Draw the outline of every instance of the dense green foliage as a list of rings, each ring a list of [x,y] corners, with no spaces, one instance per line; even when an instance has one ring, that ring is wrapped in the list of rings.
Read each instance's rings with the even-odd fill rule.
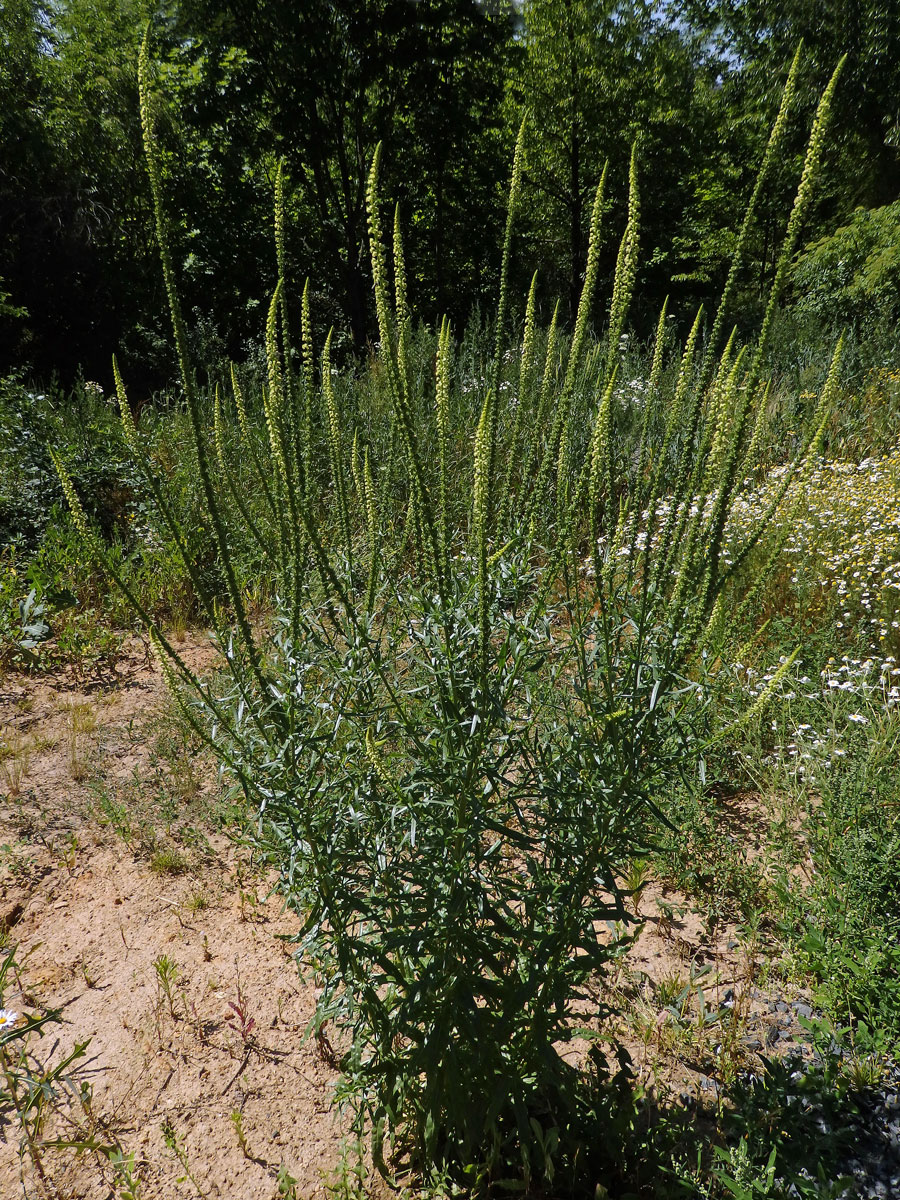
[[[504,173],[523,108],[532,111],[524,184],[528,211],[520,233],[529,250],[520,260],[539,268],[543,321],[558,293],[564,322],[573,321],[583,275],[593,184],[609,160],[608,203],[623,216],[630,144],[639,136],[645,174],[640,302],[632,317],[640,334],[650,337],[660,303],[669,291],[684,312],[717,296],[791,57],[801,37],[809,46],[799,93],[807,124],[816,98],[843,50],[850,54],[835,113],[837,161],[802,233],[808,243],[850,220],[855,207],[889,204],[897,194],[898,17],[886,0],[860,5],[740,4],[532,0],[516,9],[461,0],[318,0],[300,5],[216,0],[163,0],[151,8],[159,87],[172,99],[160,129],[162,169],[171,203],[173,252],[199,367],[252,359],[259,351],[260,299],[276,280],[276,264],[264,232],[276,163],[285,163],[286,252],[293,277],[310,278],[315,319],[360,352],[375,335],[364,204],[365,176],[374,145],[383,142],[385,184],[400,204],[409,241],[411,302],[425,320],[447,312],[459,327],[496,292]],[[24,367],[46,384],[55,370],[70,382],[79,369],[111,388],[110,357],[117,352],[140,398],[176,375],[160,318],[160,286],[148,235],[149,191],[140,149],[136,70],[137,42],[146,6],[137,0],[3,0],[0,15],[0,369]],[[777,251],[776,232],[802,152],[802,122],[796,122],[758,210],[739,287],[742,321],[757,322]],[[600,246],[601,280],[610,285],[618,246],[608,235]]]
[[[62,662],[95,676],[113,662],[124,624],[143,622],[184,720],[255,814],[253,838],[301,923],[299,958],[322,985],[311,1031],[340,1064],[343,1095],[379,1169],[443,1190],[535,1189],[626,1196],[836,1196],[840,1139],[820,1137],[805,1100],[848,1110],[863,1072],[900,1046],[896,736],[900,642],[896,333],[896,112],[894,24],[884,5],[856,5],[842,86],[828,85],[847,15],[803,3],[660,6],[529,0],[518,15],[461,0],[229,4],[192,0],[157,5],[138,66],[138,2],[3,2],[1,211],[10,232],[0,262],[4,354],[17,369],[0,384],[0,668],[37,672]],[[747,946],[769,938],[770,970],[808,985],[820,1016],[807,1023],[819,1057],[794,1073],[776,1061],[743,1075],[737,1007],[709,1009],[697,979],[652,984],[658,1014],[641,1026],[641,985],[622,980],[648,870],[702,906],[709,927],[738,920]],[[637,1088],[625,1042],[689,1038],[735,1104],[708,1110],[709,1127]],[[752,859],[730,821],[730,796],[772,804],[766,859]],[[194,620],[212,631],[223,672],[199,679],[180,656],[178,634]],[[106,382],[34,387],[27,378],[82,366]],[[821,172],[829,116],[837,149],[833,172]],[[151,385],[178,378],[167,394],[145,404]],[[503,172],[516,145],[508,210]],[[495,318],[478,311],[500,289]]]
[[[415,348],[399,208],[385,240],[377,147],[365,192],[380,347],[352,408],[335,388],[331,333],[317,354],[305,290],[298,339],[287,298],[283,170],[275,182],[275,238],[279,275],[265,320],[266,382],[256,403],[264,421],[253,427],[236,373],[226,387],[238,428],[215,391],[212,427],[194,376],[174,268],[146,40],[140,58],[142,118],[159,248],[189,420],[198,514],[186,528],[182,500],[135,421],[116,367],[122,435],[150,503],[152,534],[188,579],[223,654],[226,682],[212,685],[192,672],[85,511],[60,452],[51,453],[76,525],[101,569],[144,621],[181,712],[258,814],[257,843],[278,867],[286,900],[301,918],[301,955],[322,983],[313,1028],[335,1027],[343,1093],[381,1171],[479,1191],[555,1183],[588,1191],[627,1180],[628,1057],[619,1046],[616,1076],[599,1046],[610,1038],[607,978],[629,943],[628,872],[646,852],[658,792],[700,774],[703,754],[759,717],[795,663],[790,654],[735,722],[712,731],[707,710],[721,683],[705,660],[723,649],[727,611],[741,620],[775,572],[785,540],[773,522],[789,489],[808,480],[839,383],[840,340],[804,438],[755,516],[736,524],[744,481],[754,473],[768,413],[762,370],[777,308],[820,166],[839,68],[821,99],[758,338],[739,346],[724,334],[760,193],[780,154],[796,92],[796,57],[705,350],[696,320],[684,344],[672,346],[663,305],[641,402],[629,408],[617,383],[627,344],[625,328],[638,277],[640,216],[637,152],[631,154],[628,203],[611,292],[607,337],[591,346],[587,328],[598,278],[606,171],[593,196],[586,270],[571,339],[538,334],[533,282],[521,337],[508,340],[511,246],[522,204],[525,124],[514,156],[493,349],[472,378],[445,318],[432,357]],[[253,626],[247,600],[263,569],[270,592],[269,622]],[[583,1035],[598,1046],[577,1066],[561,1047]]]

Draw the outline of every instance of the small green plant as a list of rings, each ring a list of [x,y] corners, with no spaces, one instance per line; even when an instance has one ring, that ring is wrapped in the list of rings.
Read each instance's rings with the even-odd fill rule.
[[[243,1123],[243,1117],[240,1110],[234,1110],[230,1115],[230,1119],[235,1132],[236,1139],[243,1155],[246,1160],[257,1163],[262,1163],[264,1160],[253,1154],[249,1145]]]
[[[12,981],[17,978],[19,968],[14,944],[0,952],[0,1104],[7,1108],[18,1128],[20,1138],[19,1149],[22,1164],[27,1155],[44,1191],[54,1195],[47,1160],[47,1149],[104,1150],[94,1138],[70,1139],[55,1137],[48,1142],[43,1138],[50,1115],[60,1112],[60,1102],[64,1092],[87,1112],[90,1105],[90,1087],[78,1075],[75,1065],[85,1056],[90,1041],[77,1042],[71,1051],[54,1062],[40,1061],[34,1050],[34,1040],[43,1037],[46,1026],[63,1021],[59,1012],[51,1010],[40,1016],[29,1015],[6,1007]]]
[[[714,1152],[721,1165],[712,1172],[714,1176],[736,1200],[753,1200],[757,1197],[773,1197],[777,1152],[777,1147],[772,1148],[765,1166],[761,1169],[752,1163],[746,1137],[740,1140],[733,1149],[714,1146]]]
[[[95,731],[97,723],[95,708],[89,703],[71,703],[66,706],[69,740],[69,768],[73,779],[80,781],[86,780],[91,772],[89,764],[83,755],[84,739]]]
[[[30,746],[18,731],[12,731],[10,735],[0,740],[0,775],[9,799],[14,800],[21,795],[24,781],[30,770]]]
[[[210,904],[209,897],[205,890],[201,887],[192,892],[188,897],[185,905],[188,911],[193,914],[198,914],[207,910]]]
[[[14,566],[0,560],[0,670],[15,665],[31,668],[40,667],[39,647],[51,631],[47,621],[48,607],[36,588],[32,587],[25,596],[21,596],[21,584]]]
[[[140,1200],[141,1194],[141,1181],[136,1169],[134,1152],[126,1153],[117,1147],[109,1155],[108,1160],[113,1172],[114,1186],[116,1190],[117,1200]]]
[[[286,1164],[282,1163],[279,1166],[276,1181],[276,1193],[280,1200],[299,1200],[298,1190],[297,1192],[298,1181],[291,1176]]]
[[[666,1009],[678,1005],[679,997],[683,1000],[690,995],[690,986],[679,971],[674,971],[662,976],[656,984],[654,1000],[661,1008]]]
[[[133,821],[129,805],[122,799],[117,798],[109,789],[108,785],[103,780],[93,780],[90,784],[91,807],[98,821],[104,826],[109,826],[130,850],[134,851],[138,845],[139,837]]]
[[[176,1006],[176,991],[180,976],[180,969],[176,961],[165,954],[161,954],[154,960],[153,964],[160,996],[165,999],[172,1021],[178,1021],[179,1015]]]
[[[256,1026],[256,1020],[249,1014],[247,1002],[242,990],[239,975],[236,982],[237,1000],[228,1002],[224,1020],[228,1027],[239,1034],[245,1052],[253,1046],[253,1033]]]
[[[175,1157],[184,1173],[176,1182],[181,1183],[189,1181],[199,1197],[203,1198],[205,1194],[193,1171],[184,1141],[183,1136],[179,1135],[173,1123],[168,1119],[160,1126],[165,1146]]]
[[[185,874],[189,869],[189,863],[183,853],[175,846],[168,846],[155,851],[150,858],[150,869],[155,873],[160,875],[179,876]]]
[[[70,831],[66,837],[62,849],[60,861],[60,865],[64,867],[71,877],[74,873],[76,868],[78,852],[80,848],[78,838],[74,831]]]

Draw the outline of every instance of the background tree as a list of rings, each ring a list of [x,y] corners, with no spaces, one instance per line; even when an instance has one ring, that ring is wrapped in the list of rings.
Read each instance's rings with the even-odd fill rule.
[[[511,147],[524,109],[530,112],[525,201],[518,228],[516,293],[538,267],[543,297],[563,296],[570,316],[580,292],[591,200],[605,160],[610,167],[600,273],[609,281],[623,224],[628,156],[637,138],[642,215],[640,301],[631,314],[640,332],[650,331],[665,293],[683,314],[718,292],[791,58],[801,37],[807,46],[799,109],[788,145],[762,197],[736,310],[749,329],[770,280],[813,106],[840,53],[850,54],[836,106],[828,175],[802,235],[807,244],[852,221],[854,208],[887,206],[900,191],[900,9],[887,0],[526,0],[522,9],[453,0],[166,0],[0,0],[0,366],[71,378],[78,369],[109,384],[110,354],[118,351],[135,387],[147,391],[172,378],[157,259],[150,242],[148,192],[137,114],[136,49],[147,12],[152,14],[160,150],[179,283],[200,365],[252,357],[262,338],[261,298],[275,285],[271,214],[276,165],[286,162],[289,269],[297,284],[310,277],[319,321],[336,327],[335,351],[363,350],[373,330],[363,201],[366,175],[376,143],[383,142],[383,192],[401,204],[413,306],[428,321],[448,311],[458,327],[494,293]]]
[[[566,294],[573,315],[580,293],[586,251],[587,223],[593,194],[605,161],[609,161],[609,204],[614,213],[605,231],[605,272],[612,273],[623,219],[628,164],[632,142],[640,141],[644,280],[638,291],[649,311],[659,303],[673,268],[674,237],[691,190],[686,184],[691,165],[707,156],[715,140],[714,108],[708,98],[716,73],[701,43],[652,3],[609,0],[528,0],[524,9],[524,51],[513,89],[517,102],[531,110],[527,183],[532,193],[530,235],[538,259],[549,269],[549,292]]]
[[[298,7],[271,0],[188,0],[180,6],[181,40],[202,92],[225,60],[232,64],[223,105],[220,88],[215,108],[205,110],[212,120],[220,119],[219,110],[253,112],[257,126],[242,136],[254,138],[256,159],[284,157],[295,192],[294,256],[302,274],[341,281],[337,302],[347,319],[356,349],[363,347],[369,330],[369,284],[366,268],[365,182],[375,145],[384,141],[389,182],[397,181],[422,251],[417,282],[423,299],[442,305],[456,273],[472,283],[471,263],[479,259],[465,232],[478,232],[481,246],[489,242],[495,217],[485,227],[479,207],[457,181],[464,175],[483,181],[474,192],[486,201],[493,198],[493,179],[503,177],[495,162],[489,168],[491,184],[485,189],[484,155],[499,139],[503,52],[512,30],[507,12],[494,16],[473,0],[426,0],[413,6],[404,0],[315,0]],[[469,262],[459,263],[448,250],[449,245],[466,245]]]

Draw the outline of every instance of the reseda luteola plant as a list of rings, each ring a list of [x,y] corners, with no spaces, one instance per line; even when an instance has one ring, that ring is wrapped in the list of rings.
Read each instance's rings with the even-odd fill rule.
[[[617,408],[616,373],[639,261],[639,163],[631,156],[627,224],[619,252],[605,343],[589,351],[607,171],[593,203],[585,282],[572,339],[538,329],[533,281],[520,345],[509,328],[510,263],[524,167],[521,132],[513,163],[494,352],[473,420],[456,370],[456,346],[448,320],[441,321],[431,381],[416,369],[399,212],[389,249],[383,236],[377,150],[367,187],[371,260],[380,343],[370,371],[387,409],[387,437],[376,448],[374,423],[342,409],[331,366],[331,334],[315,353],[307,284],[301,303],[299,373],[293,367],[282,173],[276,183],[276,249],[279,277],[266,320],[265,442],[258,437],[236,374],[214,403],[212,438],[192,376],[169,244],[150,104],[150,56],[145,37],[139,71],[145,144],[160,250],[203,495],[222,572],[224,598],[210,595],[144,449],[116,371],[124,434],[156,503],[161,526],[193,577],[231,681],[218,691],[195,675],[123,582],[123,590],[146,621],[166,679],[183,710],[258,812],[258,838],[280,868],[284,894],[301,919],[300,953],[323,983],[314,1024],[336,1027],[344,1096],[386,1175],[410,1169],[481,1190],[508,1180],[595,1186],[614,1172],[615,1085],[603,1050],[603,975],[629,941],[622,870],[637,850],[657,781],[691,755],[691,664],[747,590],[745,570],[792,480],[810,469],[837,378],[837,352],[810,438],[756,522],[736,536],[728,521],[757,446],[767,394],[760,376],[772,320],[818,167],[835,80],[822,97],[760,337],[748,347],[721,341],[746,240],[765,179],[780,150],[795,93],[798,51],[703,357],[699,313],[684,346],[672,394],[663,395],[665,307],[660,319],[645,408],[635,434],[626,436]],[[267,630],[252,627],[234,547],[248,539],[270,566],[275,612]],[[57,463],[72,510],[99,560],[114,574],[61,465]],[[586,1030],[593,1048],[580,1066],[564,1050]],[[241,438],[237,447],[224,436],[225,404],[234,404]]]

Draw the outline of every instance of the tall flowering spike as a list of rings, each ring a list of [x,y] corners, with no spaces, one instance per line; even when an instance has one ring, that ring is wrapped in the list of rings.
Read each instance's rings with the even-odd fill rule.
[[[758,521],[755,533],[748,539],[730,566],[722,575],[723,583],[736,574],[744,564],[766,530],[799,472],[801,477],[811,469],[814,460],[820,452],[829,417],[834,407],[839,386],[840,370],[844,347],[844,339],[842,335],[836,346],[813,420],[813,432],[804,454],[796,458],[782,477],[777,491]]]
[[[503,345],[509,300],[509,275],[514,224],[519,202],[525,154],[526,114],[521,121],[515,148],[511,175],[501,268],[500,285],[496,323],[492,384],[488,393],[490,404],[488,415],[489,456],[487,486],[487,520],[489,520],[494,501],[492,493],[497,450],[500,375]]]
[[[552,389],[555,366],[559,327],[559,313],[560,305],[558,300],[554,308],[547,337],[544,365],[539,402],[539,413],[549,400]]]
[[[499,366],[503,343],[504,329],[508,306],[509,280],[509,271],[514,223],[518,206],[525,156],[525,135],[527,124],[527,113],[521,121],[514,153],[510,184],[501,266],[500,289],[498,303],[497,324],[495,336],[494,379],[495,387],[499,382]]]
[[[368,446],[366,447],[363,468],[363,481],[368,532],[370,563],[366,603],[366,612],[370,617],[374,610],[375,594],[377,585],[379,557],[378,548],[378,521],[377,500],[370,466]]]
[[[491,396],[489,393],[483,404],[475,438],[474,461],[473,529],[478,567],[478,606],[482,672],[486,671],[489,645],[487,542],[487,526],[489,514],[490,436]]]
[[[278,273],[281,278],[286,278],[285,261],[285,212],[284,189],[284,159],[279,159],[275,182],[275,211],[274,216],[276,249]]]
[[[402,803],[405,803],[405,797],[390,773],[379,751],[371,730],[367,730],[365,740],[365,753],[376,777],[388,793],[392,795]]]
[[[814,185],[819,171],[835,94],[840,76],[847,58],[846,54],[841,57],[819,102],[811,133],[801,178],[772,285],[766,311],[760,332],[753,367],[758,369],[769,339],[777,308],[797,245],[801,229],[811,203]]]
[[[382,149],[380,142],[375,150],[368,180],[367,201],[370,247],[379,334],[386,363],[391,364],[394,340],[393,327],[390,310],[386,254],[382,239],[379,204],[378,181]]]
[[[793,666],[800,652],[799,645],[777,669],[755,702],[735,721],[718,731],[707,744],[711,745],[721,742],[747,726],[765,713],[785,678]]]
[[[130,452],[135,458],[139,457],[139,446],[136,429],[127,396],[124,384],[115,355],[112,360],[115,385],[119,409],[120,421],[126,444]]]
[[[651,369],[648,379],[647,391],[642,420],[637,478],[640,484],[651,456],[654,433],[653,423],[658,412],[660,400],[660,386],[664,357],[665,341],[665,328],[668,305],[668,296],[663,303],[657,325]]]
[[[659,444],[657,421],[661,405],[661,380],[666,340],[665,331],[669,297],[666,297],[661,308],[656,330],[653,356],[642,417],[636,480],[635,502],[648,510],[648,528],[653,526],[654,516],[650,509],[655,498],[654,485],[654,474],[651,469],[654,448]],[[627,557],[628,585],[633,578],[640,556],[637,551],[641,523],[633,511],[630,518],[631,536]],[[645,528],[645,545],[649,548],[651,537]]]
[[[271,299],[266,324],[266,337],[265,341],[268,385],[269,390],[276,402],[280,401],[282,397],[282,369],[278,349],[278,310],[283,284],[279,279]]]
[[[681,424],[690,391],[691,381],[694,375],[696,354],[700,334],[703,309],[702,304],[698,311],[683,351],[673,399],[668,410],[662,444],[656,460],[651,491],[647,501],[650,518],[647,537],[649,545],[658,522],[657,502],[665,487],[672,492],[664,527],[659,540],[660,551],[656,556],[653,571],[653,577],[657,590],[665,578],[677,549],[678,540],[675,536],[676,524],[683,509],[688,469],[692,454],[689,447],[682,455],[673,485],[665,476],[670,450],[677,430]]]
[[[569,501],[569,470],[570,466],[569,433],[570,422],[566,421],[563,426],[559,442],[556,467],[557,475],[556,517],[558,531],[564,527]]]
[[[94,538],[89,526],[85,512],[69,475],[58,453],[50,448],[49,453],[58,476],[67,502],[80,535],[88,542],[93,542]]]
[[[248,443],[250,440],[250,433],[246,410],[243,395],[234,365],[232,363],[230,370],[232,389],[238,416],[239,425],[243,439]]]
[[[334,390],[330,355],[333,331],[330,329],[322,353],[322,369],[323,391],[325,400],[330,459],[339,519],[348,554],[350,554],[352,545],[352,536],[344,481],[343,464],[343,448],[340,415]]]
[[[351,472],[360,505],[364,512],[366,501],[364,486],[361,471],[361,461],[359,451],[359,438],[358,429],[354,429],[353,439],[351,449]]]
[[[613,480],[609,469],[611,437],[611,408],[618,368],[615,364],[597,411],[588,451],[589,472],[588,491],[588,500],[593,521],[604,493],[611,499],[613,488]]]
[[[307,401],[309,405],[315,386],[315,354],[312,335],[309,291],[311,283],[307,277],[303,290],[301,305],[301,328],[304,380],[307,392]]]
[[[538,272],[535,271],[532,278],[527,299],[519,378],[518,396],[521,404],[528,386],[533,368],[535,331],[536,327],[536,291]]]
[[[767,425],[767,411],[772,389],[772,380],[767,380],[757,387],[753,428],[744,461],[746,470],[751,472],[756,470],[760,443]]]
[[[226,470],[226,463],[224,449],[224,431],[219,386],[217,383],[214,390],[214,441],[216,456],[220,471],[224,474]]]
[[[550,400],[556,360],[556,346],[558,331],[559,301],[555,306],[547,336],[543,371],[536,415],[526,431],[526,443],[521,459],[520,477],[522,481],[522,487],[530,486],[532,470],[535,464],[544,427],[546,414]],[[534,524],[534,516],[537,509],[536,495],[541,484],[543,462],[538,458],[538,478],[532,491],[532,501],[528,508],[529,518],[528,524],[529,536],[533,536]]]
[[[814,417],[813,434],[804,454],[796,458],[784,475],[774,500],[760,522],[758,536],[747,543],[738,558],[724,574],[727,579],[755,543],[780,505],[798,471],[802,473],[819,451],[830,411],[833,406],[838,386],[839,372],[843,349],[843,337],[838,341]],[[741,477],[740,436],[742,431],[739,427],[723,471],[717,503],[720,511],[714,513],[708,524],[707,553],[709,561],[708,571],[707,598],[711,599],[721,582],[719,554],[731,497]],[[744,399],[742,414],[745,419],[750,400]]]
[[[277,470],[286,487],[289,482],[288,467],[283,445],[282,412],[282,396],[281,365],[279,360],[277,338],[278,312],[281,289],[280,280],[271,298],[266,327],[266,348],[268,388],[263,390],[264,410],[272,457]]]
[[[620,247],[611,303],[608,346],[609,362],[618,352],[618,342],[624,326],[636,279],[638,257],[640,212],[637,166],[637,142],[632,147],[629,172],[629,200],[627,225]]]
[[[410,334],[410,312],[408,304],[405,261],[404,256],[399,203],[396,203],[394,215],[394,239],[393,243],[394,259],[395,305],[398,346],[398,359],[400,379],[406,396],[410,395],[409,344]]]
[[[438,440],[439,493],[438,498],[439,520],[439,538],[442,557],[446,558],[448,547],[448,506],[447,483],[449,435],[449,399],[451,338],[449,319],[445,316],[442,320],[439,336],[436,366],[436,421]]]
[[[498,528],[504,529],[513,494],[513,473],[515,468],[521,465],[519,440],[527,398],[530,394],[534,369],[534,345],[536,326],[536,297],[537,271],[532,278],[527,299],[522,347],[519,359],[519,378],[514,400],[515,410],[506,448],[506,466],[498,504]]]
[[[651,392],[658,390],[662,372],[665,343],[665,326],[668,313],[668,305],[669,297],[667,296],[664,300],[659,316],[654,345],[654,352],[649,379],[649,388]]]
[[[732,331],[720,358],[716,375],[707,393],[704,398],[706,406],[706,431],[713,434],[718,425],[725,393],[733,366],[734,347],[737,336],[736,326]]]
[[[311,483],[313,411],[315,392],[315,355],[312,334],[308,277],[303,288],[301,304],[301,324],[302,358],[304,402],[300,427],[301,452],[304,468],[304,486],[309,490]]]
[[[411,475],[410,511],[416,533],[419,558],[429,578],[434,578],[442,595],[445,585],[431,500],[425,478],[416,424],[397,366],[394,323],[390,305],[386,252],[381,238],[378,187],[381,147],[380,143],[374,154],[367,190],[370,247],[377,314],[382,347],[381,361],[384,365],[391,399],[398,423]]]
[[[687,397],[694,368],[704,309],[701,304],[698,310],[683,351],[673,400],[668,413],[664,449],[668,450],[668,444],[682,415]]]
[[[542,503],[545,490],[555,461],[560,437],[569,416],[570,401],[582,355],[599,263],[599,236],[603,211],[603,199],[607,169],[605,164],[597,190],[592,211],[591,228],[585,277],[563,387],[556,407],[529,512],[529,529],[534,530],[535,517]]]
[[[377,529],[378,515],[377,497],[371,471],[368,446],[364,451],[363,473],[363,481],[367,521],[371,533],[374,538]]]
[[[780,108],[769,138],[763,158],[744,217],[707,345],[701,377],[704,383],[710,373],[729,306],[736,287],[750,231],[754,221],[762,192],[783,141],[795,94],[803,48],[802,40],[796,51],[782,96]]]
[[[542,436],[548,410],[555,391],[554,384],[556,375],[559,307],[557,300],[548,333],[543,374],[538,406],[538,414],[531,431],[531,454],[528,467],[537,457],[538,469],[528,510],[528,521],[529,537],[533,537],[536,525],[536,519],[541,507],[552,467],[556,433],[562,419],[561,411],[565,397],[559,398],[546,445],[542,450]]]
[[[723,473],[726,467],[726,448],[730,423],[736,411],[739,385],[744,367],[747,350],[743,346],[735,358],[727,377],[720,389],[713,427],[711,443],[707,459],[704,481],[701,492],[721,486],[723,482]]]
[[[400,217],[400,207],[398,201],[395,205],[394,218],[394,241],[393,245],[394,255],[395,307],[398,326],[402,330],[408,323],[410,319],[410,313],[408,303],[406,273]]]
[[[845,345],[845,334],[841,333],[836,344],[828,374],[821,394],[818,409],[827,413],[833,406],[839,384],[840,367],[842,362]]]
[[[608,167],[608,161],[604,166],[595,195],[591,217],[585,278],[580,299],[564,387],[564,392],[568,393],[573,387],[585,339],[596,286],[600,257],[600,237],[604,207],[604,198]]]

